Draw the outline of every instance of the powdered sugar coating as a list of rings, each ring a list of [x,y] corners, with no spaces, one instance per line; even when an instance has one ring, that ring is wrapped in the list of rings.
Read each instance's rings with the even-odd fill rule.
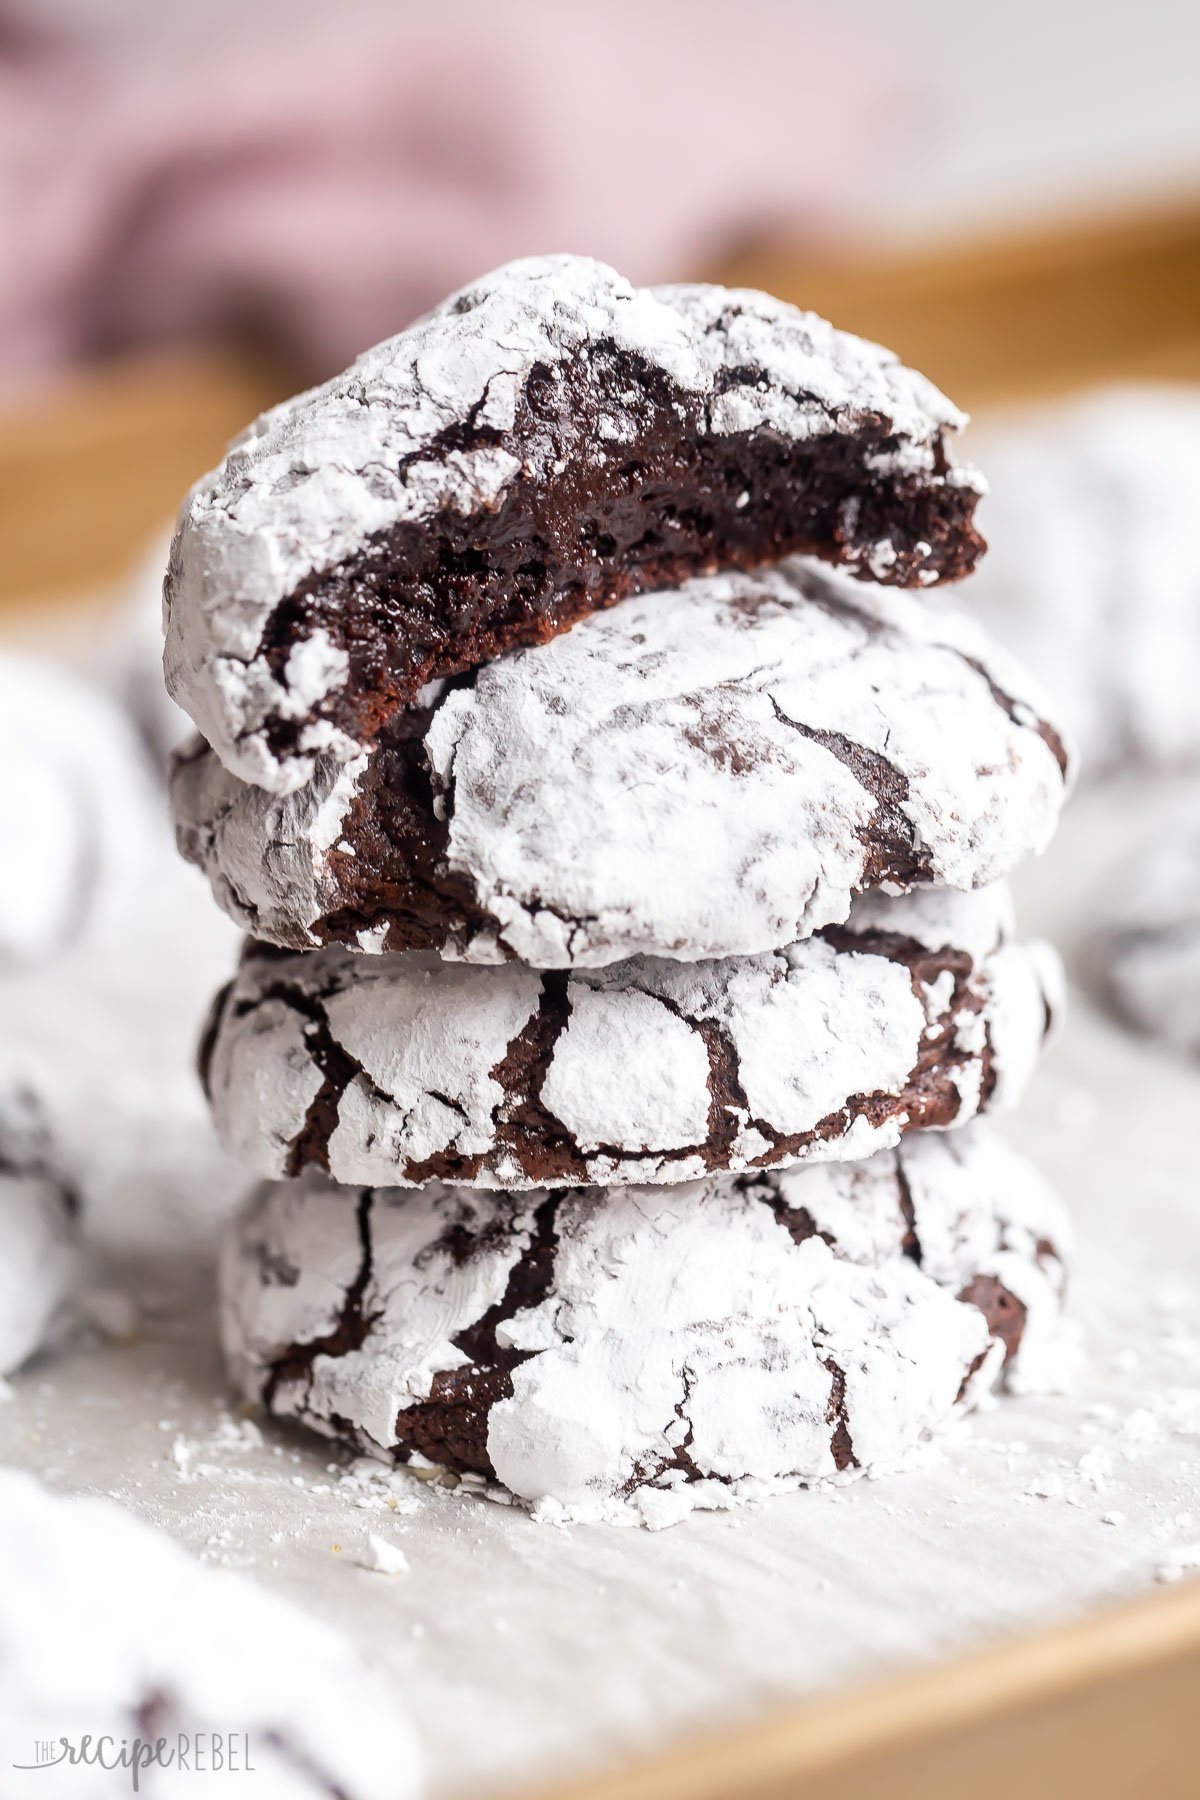
[[[931,486],[978,488],[973,472],[948,466],[943,439],[965,420],[931,384],[883,350],[763,294],[699,286],[636,290],[610,269],[585,257],[555,256],[518,261],[479,280],[400,335],[365,353],[344,375],[265,414],[234,444],[222,465],[195,485],[181,512],[166,588],[168,686],[232,772],[279,793],[305,781],[317,753],[351,756],[357,747],[344,731],[315,715],[286,755],[271,747],[271,721],[298,718],[347,679],[335,656],[317,656],[298,694],[289,671],[277,672],[264,656],[264,632],[273,611],[307,576],[333,567],[396,524],[497,509],[523,468],[510,439],[520,399],[535,369],[553,370],[598,341],[641,359],[677,392],[704,400],[704,429],[718,437],[761,429],[793,442],[855,432],[866,419],[891,421],[877,470],[920,471]],[[888,579],[896,548],[885,536],[862,552],[875,574]],[[619,404],[597,424],[596,439],[619,446],[628,429]],[[451,440],[469,426],[469,447],[454,448]]]
[[[547,644],[507,656],[435,699],[423,746],[445,837],[436,869],[412,868],[400,843],[375,901],[349,860],[382,830],[369,757],[321,761],[310,785],[282,799],[241,783],[200,747],[177,766],[172,799],[181,848],[207,871],[221,905],[257,937],[299,948],[339,936],[363,951],[434,941],[443,955],[483,962],[515,957],[534,967],[589,967],[640,954],[696,959],[772,950],[846,917],[854,893],[875,881],[967,889],[996,881],[1050,839],[1067,786],[1062,746],[1043,697],[1024,672],[966,617],[895,593],[884,596],[797,559],[767,573],[700,578],[679,589],[634,598]],[[396,900],[396,883],[410,880],[418,922]],[[358,880],[348,912],[345,882]]]
[[[23,654],[5,651],[0,662],[0,965],[36,960],[75,939],[99,940],[116,926],[162,843],[165,821],[162,800],[133,727],[115,705],[69,673]]]
[[[478,968],[443,963],[428,952],[365,958],[336,948],[300,955],[251,955],[220,1002],[207,1060],[207,1084],[225,1148],[259,1174],[281,1175],[318,1165],[340,1182],[415,1185],[435,1177],[518,1190],[563,1180],[685,1182],[711,1169],[863,1157],[915,1125],[961,1124],[980,1110],[1015,1103],[1033,1068],[1061,987],[1052,951],[1011,943],[1008,895],[995,888],[961,896],[914,896],[867,903],[865,919],[776,952],[703,964],[644,958],[565,976],[522,967]]]
[[[77,1203],[73,1188],[54,1158],[37,1100],[24,1083],[0,1073],[0,1378],[13,1373],[55,1337],[68,1320],[79,1274]]]
[[[1118,875],[1101,924],[1090,947],[1090,963],[1096,989],[1118,1016],[1149,1036],[1185,1053],[1200,1057],[1200,787],[1171,807],[1169,832],[1164,835],[1161,821],[1143,841],[1135,843]]]
[[[117,1747],[162,1739],[173,1753],[183,1733],[196,1744],[189,1770],[207,1770],[232,1792],[243,1783],[276,1800],[407,1800],[421,1789],[416,1744],[394,1694],[335,1631],[237,1574],[200,1566],[169,1538],[105,1499],[59,1497],[22,1471],[0,1470],[0,1756],[5,1767],[36,1765],[39,1745],[111,1739],[107,1767],[62,1761],[40,1770],[26,1791],[95,1796],[132,1792],[130,1767],[113,1767]],[[139,1757],[138,1791],[151,1797],[177,1795],[192,1784],[189,1772]],[[240,1762],[221,1773],[211,1752],[214,1733]]]
[[[399,1460],[443,1436],[458,1449],[446,1460],[491,1474],[544,1518],[673,1521],[694,1505],[724,1507],[767,1492],[888,1471],[1002,1375],[1004,1348],[966,1292],[1011,1322],[1012,1372],[1028,1387],[1052,1375],[1068,1227],[1059,1203],[1026,1161],[977,1128],[951,1137],[920,1136],[864,1162],[740,1178],[717,1175],[672,1191],[642,1187],[532,1194],[517,1201],[433,1183],[418,1194],[368,1189],[355,1201],[317,1177],[260,1189],[226,1240],[222,1274],[223,1337],[234,1382],[277,1413]]]

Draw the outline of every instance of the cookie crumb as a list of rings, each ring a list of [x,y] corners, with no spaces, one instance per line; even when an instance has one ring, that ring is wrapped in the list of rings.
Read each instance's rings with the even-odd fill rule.
[[[373,1572],[390,1575],[410,1573],[410,1563],[401,1549],[376,1533],[370,1533],[366,1534],[364,1549],[360,1561],[362,1567]]]

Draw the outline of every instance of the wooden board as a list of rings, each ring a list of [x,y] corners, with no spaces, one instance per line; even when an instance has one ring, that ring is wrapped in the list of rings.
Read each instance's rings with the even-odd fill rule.
[[[952,248],[911,260],[817,262],[776,250],[749,255],[728,266],[721,278],[775,291],[836,321],[839,326],[886,343],[971,410],[1062,391],[1085,383],[1131,377],[1200,379],[1200,199],[1154,214]]]
[[[184,493],[197,476],[219,459],[226,442],[261,410],[288,392],[296,383],[277,369],[232,351],[211,350],[126,356],[0,401],[0,609],[94,590],[124,574],[151,534],[172,518]]]
[[[1132,1800],[1145,1793],[1157,1800],[1196,1800],[1200,1787],[1200,1584],[1192,1583],[1098,1617],[856,1694],[798,1707],[752,1726],[701,1741],[602,1778],[543,1791],[535,1800],[965,1800]]]

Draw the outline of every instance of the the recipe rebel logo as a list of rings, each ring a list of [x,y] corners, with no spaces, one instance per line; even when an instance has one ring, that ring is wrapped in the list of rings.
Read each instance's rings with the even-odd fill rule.
[[[128,1771],[132,1793],[139,1793],[143,1772],[152,1769],[169,1769],[188,1774],[255,1774],[251,1741],[248,1733],[195,1732],[147,1739],[86,1734],[74,1739],[64,1736],[35,1741],[32,1761],[14,1761],[11,1768],[24,1772],[70,1767],[85,1769],[98,1768],[110,1772]]]

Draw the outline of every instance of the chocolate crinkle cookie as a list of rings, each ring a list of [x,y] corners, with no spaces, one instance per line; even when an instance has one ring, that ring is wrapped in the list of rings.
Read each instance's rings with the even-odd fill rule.
[[[1200,790],[1197,786],[1186,800],[1172,808],[1169,831],[1160,823],[1144,843],[1138,844],[1119,876],[1103,922],[1089,946],[1090,971],[1096,991],[1118,1018],[1174,1049],[1200,1058]]]
[[[239,780],[201,743],[183,754],[174,768],[172,802],[180,849],[206,870],[221,905],[255,937],[294,949],[339,942],[362,952],[432,947],[446,957],[482,962],[514,957],[539,968],[596,966],[638,954],[701,959],[776,949],[844,917],[862,888],[975,887],[996,881],[1050,838],[1072,773],[1068,750],[1036,683],[966,616],[865,587],[796,559],[770,571],[702,578],[591,618],[567,635],[439,686],[384,727],[372,751],[345,763],[324,755],[307,786],[282,798]]]
[[[428,682],[475,666],[512,647],[540,642],[635,591],[671,587],[698,573],[765,565],[795,551],[820,556],[881,584],[925,585],[966,575],[984,547],[971,521],[982,484],[952,461],[947,441],[965,420],[935,387],[883,350],[764,294],[697,285],[636,290],[609,268],[585,258],[557,256],[514,263],[474,283],[397,337],[365,353],[346,374],[262,416],[184,502],[166,581],[168,685],[229,770],[278,794],[302,786],[322,750],[350,759]]]
[[[1105,388],[1021,415],[984,438],[990,491],[981,514],[991,549],[961,597],[1051,686],[1092,778],[1136,766],[1172,770],[1200,765],[1200,539],[1196,527],[1196,496],[1200,488],[1200,388],[1146,382]]]
[[[381,1457],[433,1463],[498,1483],[545,1518],[674,1520],[694,1505],[719,1508],[762,1494],[896,1467],[955,1413],[1007,1378],[1027,1387],[1054,1383],[1068,1223],[1056,1198],[1024,1159],[977,1127],[953,1136],[923,1135],[857,1164],[703,1179],[683,1188],[553,1189],[515,1198],[433,1183],[418,1194],[384,1189],[338,1190],[319,1176],[261,1188],[229,1233],[222,1262],[223,1332],[230,1367],[239,1389],[268,1408]]]
[[[36,961],[79,941],[98,942],[118,932],[155,859],[169,843],[161,792],[133,725],[108,697],[63,669],[19,652],[0,653],[0,971]]]
[[[251,947],[233,984],[218,998],[202,1049],[203,1074],[226,1149],[260,1175],[294,1175],[314,1166],[341,1182],[416,1185],[435,1179],[517,1190],[557,1182],[685,1182],[710,1171],[865,1156],[916,1127],[947,1127],[1016,1101],[1030,1076],[1061,993],[1058,961],[1047,946],[1014,944],[1008,896],[1002,888],[966,894],[932,891],[901,898],[863,896],[845,923],[777,952],[701,964],[642,957],[594,971],[540,972],[517,964],[479,968],[443,963],[427,951],[364,958],[338,948],[302,954]]]
[[[0,1379],[13,1373],[40,1349],[53,1342],[70,1322],[80,1271],[78,1245],[79,1203],[75,1186],[59,1165],[38,1100],[25,1083],[0,1073]]]
[[[396,1695],[337,1632],[235,1573],[201,1566],[172,1540],[106,1499],[57,1495],[23,1472],[0,1469],[0,1766],[7,1772],[15,1766],[39,1770],[20,1795],[42,1792],[167,1797],[190,1791],[196,1773],[215,1776],[215,1791],[249,1790],[277,1800],[407,1800],[423,1790],[418,1749]],[[83,1741],[108,1744],[104,1761],[85,1757]],[[216,1736],[221,1740],[224,1768],[212,1758]],[[50,1745],[61,1780],[46,1765]],[[117,1762],[118,1746],[137,1761]]]

